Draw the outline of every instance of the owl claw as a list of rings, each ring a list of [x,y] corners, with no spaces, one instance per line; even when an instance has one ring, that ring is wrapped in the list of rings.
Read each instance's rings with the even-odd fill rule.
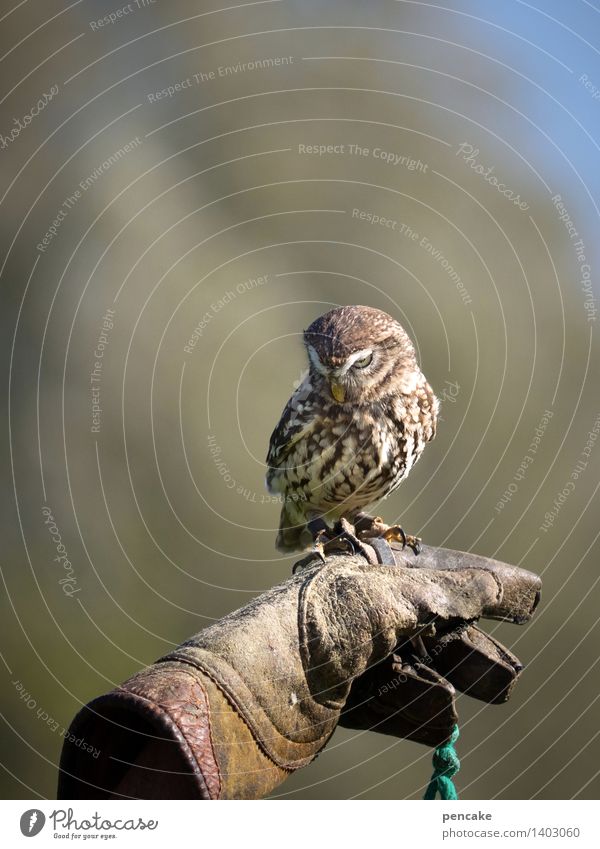
[[[339,550],[340,543],[351,554],[362,554],[370,562],[372,562],[373,555],[372,553],[357,533],[356,529],[346,518],[342,518],[336,525],[334,531],[337,534],[330,544],[333,550],[334,545]]]
[[[393,542],[391,541],[401,542],[403,548],[409,547],[417,556],[421,551],[421,539],[412,535],[407,535],[401,526],[390,526],[382,535],[387,542]]]
[[[322,564],[325,564],[326,560],[324,549],[324,544],[315,544],[311,551],[311,555],[316,556],[321,560]]]
[[[421,541],[418,537],[406,534],[402,527],[398,525],[389,526],[379,517],[374,518],[361,513],[353,525],[347,518],[341,518],[331,531],[322,519],[315,519],[308,523],[308,527],[312,535],[313,543],[309,556],[313,558],[318,557],[322,564],[326,563],[326,554],[347,553],[351,555],[362,554],[371,562],[372,554],[369,550],[368,539],[381,538],[388,542],[401,542],[403,548],[409,547],[417,556],[421,550]]]
[[[313,544],[310,554],[313,558],[317,555],[324,564],[326,554],[336,554],[344,553],[352,555],[359,553],[363,554],[370,560],[371,556],[366,546],[357,534],[353,525],[347,519],[343,518],[338,521],[333,530],[329,529],[322,519],[315,519],[308,523],[309,530],[312,534]]]
[[[318,556],[323,564],[326,562],[325,551],[325,546],[329,540],[326,528],[320,528],[315,534],[313,540],[313,546],[310,554]]]
[[[407,535],[400,525],[387,526],[380,517],[372,517],[365,514],[359,514],[356,520],[356,527],[359,537],[366,541],[375,537],[380,537],[384,539],[388,542],[401,542],[403,548],[408,547],[413,551],[416,556],[421,552],[421,539],[412,535]]]
[[[357,552],[357,548],[354,539],[342,533],[338,535],[328,542],[328,550],[332,552],[341,553],[347,553],[354,556]]]

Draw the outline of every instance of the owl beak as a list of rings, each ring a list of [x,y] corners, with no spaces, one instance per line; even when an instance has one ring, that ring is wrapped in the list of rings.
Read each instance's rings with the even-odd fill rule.
[[[336,402],[343,403],[345,399],[345,390],[344,386],[334,379],[330,380],[330,387],[332,395]]]

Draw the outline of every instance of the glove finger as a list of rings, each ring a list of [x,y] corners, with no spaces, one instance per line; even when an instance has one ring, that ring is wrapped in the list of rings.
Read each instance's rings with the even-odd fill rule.
[[[409,601],[416,611],[418,629],[429,622],[442,620],[442,624],[450,622],[468,622],[493,613],[502,605],[503,587],[495,573],[483,570],[466,568],[454,571],[437,569],[408,569],[400,567],[395,570],[388,567],[388,575],[392,576],[395,572],[400,579],[403,598]]]
[[[450,681],[458,690],[483,701],[497,704],[507,701],[523,667],[522,662],[504,646],[492,637],[474,626],[470,626],[437,638],[423,636],[423,642],[436,670]]]
[[[506,620],[519,624],[528,621],[540,601],[541,587],[541,579],[532,572],[475,554],[428,546],[422,546],[420,554],[416,555],[409,549],[393,543],[392,547],[398,566],[430,571],[449,571],[457,573],[467,569],[477,569],[494,575],[502,586],[502,597],[486,609],[483,615],[487,618]]]
[[[381,663],[369,668],[365,673],[354,681],[339,724],[345,727],[358,730],[370,730],[436,747],[448,739],[457,721],[454,687],[434,670],[414,660],[409,662],[394,654]]]

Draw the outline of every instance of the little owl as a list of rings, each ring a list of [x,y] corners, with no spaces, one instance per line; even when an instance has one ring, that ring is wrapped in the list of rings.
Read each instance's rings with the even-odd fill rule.
[[[418,540],[362,512],[392,492],[405,479],[436,431],[438,401],[418,365],[413,344],[400,324],[385,312],[366,306],[344,306],[332,310],[314,321],[304,334],[310,370],[288,402],[271,437],[267,461],[267,488],[284,499],[276,547],[285,552],[304,547],[311,538],[322,548],[324,540],[349,523],[362,539],[381,534],[390,539],[402,539],[418,552]]]

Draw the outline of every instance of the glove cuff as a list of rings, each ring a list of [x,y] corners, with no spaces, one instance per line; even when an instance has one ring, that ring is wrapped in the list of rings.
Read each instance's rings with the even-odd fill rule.
[[[146,668],[109,693],[90,702],[73,720],[62,751],[57,798],[62,799],[117,799],[121,798],[168,799],[256,799],[266,795],[289,776],[291,770],[282,768],[269,757],[241,715],[212,680],[187,664],[168,661]]]
[[[155,667],[145,669],[111,692],[93,700],[80,711],[71,724],[62,752],[59,775],[58,798],[218,798],[220,794],[220,775],[210,735],[210,720],[207,694],[200,680],[177,665],[158,673]]]

